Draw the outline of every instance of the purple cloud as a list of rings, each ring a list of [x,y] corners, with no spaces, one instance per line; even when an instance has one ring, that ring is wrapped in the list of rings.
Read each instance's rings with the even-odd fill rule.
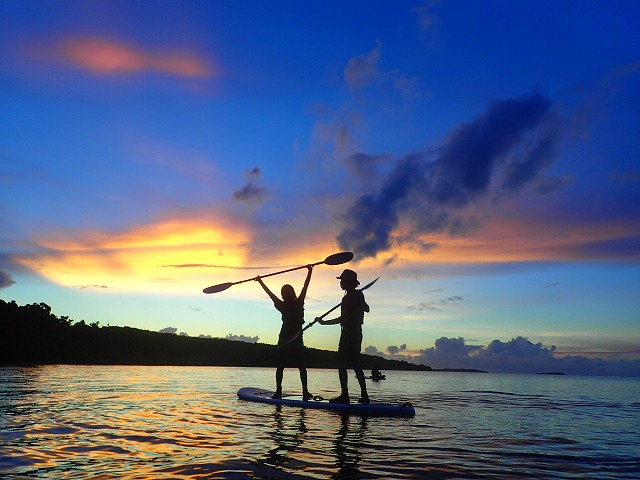
[[[640,376],[640,360],[607,360],[600,358],[589,358],[577,355],[558,356],[555,346],[546,347],[539,343],[535,344],[523,337],[516,337],[507,342],[493,340],[487,347],[467,345],[464,338],[449,338],[443,337],[435,341],[435,346],[420,351],[420,355],[411,357],[410,362],[429,365],[435,368],[457,368],[478,369],[498,373],[528,373],[559,372],[578,375],[605,375]]]
[[[472,122],[459,125],[451,134],[443,146],[423,152],[416,152],[403,157],[388,175],[377,192],[365,194],[353,203],[344,216],[344,226],[337,238],[340,248],[353,251],[358,258],[375,257],[378,252],[388,250],[392,245],[392,234],[402,219],[410,220],[416,233],[445,231],[453,235],[478,226],[479,219],[465,215],[464,208],[488,193],[492,184],[497,183],[500,192],[514,192],[535,179],[542,170],[554,161],[557,136],[551,121],[553,117],[551,103],[538,92],[516,98],[491,103],[486,111]]]
[[[9,287],[14,284],[15,284],[15,282],[8,273],[1,270],[0,271],[0,289]]]
[[[252,205],[261,203],[269,197],[268,188],[257,186],[255,182],[261,177],[261,170],[257,167],[252,168],[254,169],[246,170],[244,173],[248,181],[247,184],[240,189],[233,192],[233,200],[243,202]]]

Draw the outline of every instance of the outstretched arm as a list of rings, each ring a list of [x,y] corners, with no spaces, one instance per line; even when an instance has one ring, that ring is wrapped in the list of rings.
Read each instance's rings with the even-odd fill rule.
[[[272,300],[274,303],[279,301],[280,300],[265,284],[260,276],[258,276],[253,280],[257,281]]]
[[[313,265],[307,265],[306,267],[308,270],[307,276],[300,294],[298,298],[304,301],[310,281],[312,274],[313,269]]]

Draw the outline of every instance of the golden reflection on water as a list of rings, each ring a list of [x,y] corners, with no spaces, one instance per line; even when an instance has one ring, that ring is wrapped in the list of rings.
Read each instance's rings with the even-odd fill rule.
[[[209,458],[231,457],[240,448],[234,439],[235,433],[228,425],[236,414],[209,392],[204,369],[194,371],[194,376],[178,382],[171,374],[177,371],[171,367],[159,368],[131,367],[76,367],[53,366],[22,369],[15,372],[12,379],[7,415],[3,416],[3,430],[15,432],[12,444],[2,454],[11,458],[11,465],[32,467],[32,472],[45,472],[50,470],[95,471],[111,477],[145,478],[145,462],[175,463],[206,451]],[[160,478],[149,471],[151,477]]]
[[[268,386],[273,380],[273,370],[200,367],[147,367],[49,366],[28,368],[0,367],[0,474],[44,478],[210,479],[215,478],[419,478],[467,478],[474,475],[489,478],[518,478],[519,467],[526,466],[529,478],[547,478],[556,469],[585,478],[605,472],[609,478],[629,478],[640,470],[637,460],[640,405],[637,401],[640,382],[607,382],[608,389],[618,385],[618,393],[598,393],[594,380],[501,376],[460,376],[399,372],[388,375],[394,380],[371,385],[370,395],[379,401],[412,400],[418,413],[413,419],[344,417],[331,412],[282,407],[238,401],[236,390],[247,385]],[[313,393],[327,397],[338,389],[335,371],[310,371]],[[285,388],[299,389],[297,375],[285,373]]]

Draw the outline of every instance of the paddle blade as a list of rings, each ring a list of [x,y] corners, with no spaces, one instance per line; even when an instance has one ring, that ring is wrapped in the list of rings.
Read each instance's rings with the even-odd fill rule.
[[[368,289],[370,287],[378,281],[380,277],[377,278],[368,284],[361,288],[360,287],[360,291]]]
[[[341,252],[328,256],[323,262],[328,265],[338,265],[346,263],[352,260],[355,255],[351,252]]]
[[[229,288],[234,284],[232,283],[228,282],[226,283],[220,284],[208,287],[202,290],[205,294],[209,294],[221,292]]]

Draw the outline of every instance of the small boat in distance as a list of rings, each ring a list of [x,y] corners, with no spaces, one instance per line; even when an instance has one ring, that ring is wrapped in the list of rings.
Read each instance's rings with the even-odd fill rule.
[[[386,375],[383,374],[379,369],[377,365],[375,365],[371,372],[371,376],[365,377],[365,378],[377,381],[386,379]]]

